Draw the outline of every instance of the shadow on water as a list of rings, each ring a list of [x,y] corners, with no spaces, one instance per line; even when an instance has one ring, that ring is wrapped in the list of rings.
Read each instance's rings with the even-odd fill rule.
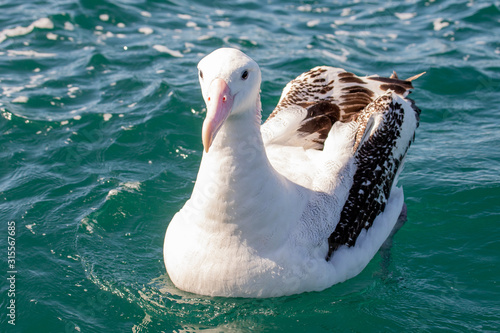
[[[390,269],[391,261],[391,251],[393,244],[393,239],[396,234],[403,226],[407,221],[407,206],[404,202],[401,212],[395,225],[393,229],[388,237],[381,247],[379,251],[382,260],[380,264],[381,268],[381,273],[384,278],[389,278],[391,273]]]

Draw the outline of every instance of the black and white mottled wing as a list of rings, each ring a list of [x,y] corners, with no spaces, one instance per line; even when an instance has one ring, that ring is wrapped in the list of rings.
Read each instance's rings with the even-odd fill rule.
[[[413,101],[402,97],[394,92],[390,91],[368,105],[360,114],[356,120],[360,125],[355,144],[355,163],[357,167],[353,179],[353,184],[349,192],[348,198],[342,210],[339,222],[328,240],[329,248],[326,260],[330,259],[334,251],[343,245],[350,247],[355,245],[358,237],[364,229],[368,230],[372,225],[376,217],[384,211],[393,187],[397,182],[398,175],[401,170],[407,151],[414,139],[415,130],[418,126],[420,110],[414,105]]]
[[[394,78],[382,78],[377,76],[359,77],[342,69],[324,66],[320,66],[302,74],[287,84],[275,109],[270,115],[262,127],[262,131],[265,143],[276,143],[286,145],[301,146],[307,149],[312,148],[322,150],[324,142],[331,128],[336,121],[348,122],[356,119],[362,110],[370,103],[390,89],[405,97],[412,87],[411,82]]]
[[[347,122],[354,121],[358,123],[358,130],[354,146],[356,170],[351,188],[341,213],[340,220],[328,240],[329,249],[325,260],[330,260],[334,251],[341,246],[354,246],[358,237],[363,229],[369,229],[377,216],[384,212],[392,187],[395,183],[407,151],[414,137],[415,130],[418,125],[420,111],[407,96],[412,88],[411,80],[416,79],[419,75],[406,80],[400,80],[395,73],[389,78],[375,76],[359,77],[342,69],[322,66],[304,73],[287,84],[277,106],[263,125],[262,131],[265,144],[277,144],[303,147],[305,149],[323,149],[325,140],[336,121]]]

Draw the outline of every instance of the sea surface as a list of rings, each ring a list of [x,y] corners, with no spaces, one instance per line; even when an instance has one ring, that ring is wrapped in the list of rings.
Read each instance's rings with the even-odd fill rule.
[[[268,1],[50,0],[0,0],[0,332],[499,332],[500,322],[500,1],[447,0],[371,1]],[[377,74],[387,76],[396,71],[401,79],[426,71],[414,84],[413,98],[422,110],[421,122],[400,179],[407,206],[407,222],[394,238],[390,250],[379,252],[359,276],[323,291],[270,299],[240,299],[197,296],[177,290],[166,275],[162,251],[164,234],[170,220],[190,196],[202,155],[201,128],[205,113],[195,67],[202,57],[218,47],[237,47],[259,62],[263,73],[262,98],[264,119],[273,110],[286,83],[317,64],[342,67],[359,75]]]

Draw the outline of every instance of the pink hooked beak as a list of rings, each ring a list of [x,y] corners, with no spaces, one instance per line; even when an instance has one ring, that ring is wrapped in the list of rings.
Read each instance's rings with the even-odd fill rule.
[[[205,150],[207,153],[217,133],[229,115],[233,104],[233,97],[227,84],[223,79],[217,78],[211,82],[208,93],[207,108],[207,114],[203,124],[202,135],[202,141]]]

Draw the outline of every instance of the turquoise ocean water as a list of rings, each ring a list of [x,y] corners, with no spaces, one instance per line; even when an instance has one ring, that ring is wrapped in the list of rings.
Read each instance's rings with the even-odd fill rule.
[[[1,332],[267,332],[499,332],[500,323],[500,109],[500,2],[494,1],[409,0],[405,1],[262,1],[56,0],[4,1],[0,1],[0,293]],[[286,82],[318,64],[341,67],[361,75],[369,74],[390,75],[394,69],[402,79],[424,71],[428,73],[415,82],[413,97],[422,111],[421,123],[399,183],[404,186],[409,219],[393,240],[391,251],[379,253],[359,276],[320,292],[270,299],[229,299],[198,296],[178,291],[166,277],[161,248],[168,223],[191,193],[203,149],[199,135],[205,111],[197,80],[196,63],[206,54],[222,46],[238,47],[260,63],[263,73],[262,97],[264,118],[272,111]],[[12,319],[11,300],[15,301],[15,326],[7,322]]]

